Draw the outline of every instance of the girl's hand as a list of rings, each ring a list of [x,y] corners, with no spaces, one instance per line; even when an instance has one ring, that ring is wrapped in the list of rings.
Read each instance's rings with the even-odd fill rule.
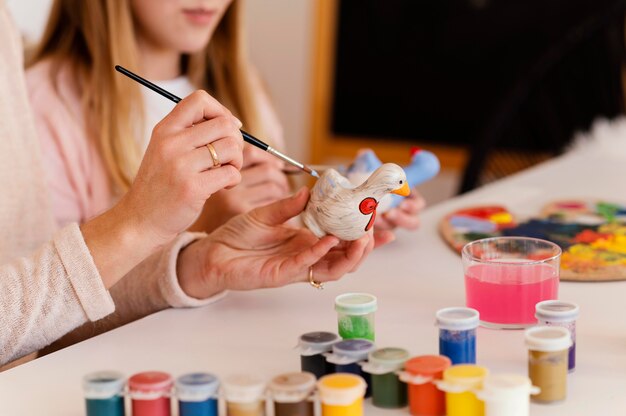
[[[377,217],[374,227],[374,236],[377,247],[393,241],[395,237],[393,230],[398,227],[410,230],[414,230],[418,228],[420,224],[420,220],[419,215],[426,205],[423,197],[416,190],[412,190],[411,194],[406,198],[396,207]]]
[[[268,153],[247,144],[244,149],[244,166],[241,171],[241,183],[232,189],[219,191],[208,200],[200,217],[192,229],[202,231],[211,232],[234,216],[250,211],[255,208],[275,202],[286,197],[291,193],[286,175],[282,172],[283,162]]]

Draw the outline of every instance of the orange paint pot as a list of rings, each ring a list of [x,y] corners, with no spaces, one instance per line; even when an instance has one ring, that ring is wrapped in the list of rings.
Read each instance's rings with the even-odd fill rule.
[[[443,372],[452,365],[449,358],[441,355],[425,355],[409,359],[405,364],[404,371],[400,373],[400,379],[408,385],[409,406],[411,415],[416,416],[442,416],[446,414],[445,401],[445,393],[437,388],[434,381],[442,379]]]

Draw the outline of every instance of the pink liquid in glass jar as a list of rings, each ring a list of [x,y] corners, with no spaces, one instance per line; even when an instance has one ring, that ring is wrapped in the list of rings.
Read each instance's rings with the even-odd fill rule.
[[[536,323],[535,312],[535,304],[544,300],[557,299],[559,278],[558,269],[549,264],[521,264],[513,262],[506,263],[474,264],[466,268],[465,277],[467,306],[479,310],[481,322],[498,327],[511,328],[529,326]]]

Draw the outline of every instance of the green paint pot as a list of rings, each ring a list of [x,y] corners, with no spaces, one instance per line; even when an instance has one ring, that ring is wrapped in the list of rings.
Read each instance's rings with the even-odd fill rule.
[[[338,331],[340,336],[344,339],[367,339],[373,341],[375,340],[374,316],[377,309],[377,300],[375,296],[365,293],[348,293],[338,296],[335,300],[335,309],[338,314]]]
[[[362,366],[363,371],[371,374],[372,398],[372,404],[377,407],[384,408],[401,408],[407,406],[408,402],[407,395],[407,387],[405,383],[400,380],[397,373],[403,369],[405,363],[410,356],[408,351],[400,348],[383,348],[370,352],[368,362]]]

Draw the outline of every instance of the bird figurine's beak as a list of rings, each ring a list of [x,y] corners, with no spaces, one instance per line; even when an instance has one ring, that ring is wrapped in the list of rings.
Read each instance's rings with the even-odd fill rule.
[[[390,193],[396,194],[402,196],[408,196],[410,193],[410,188],[408,182],[409,181],[405,181],[403,186],[400,188],[394,190]]]

